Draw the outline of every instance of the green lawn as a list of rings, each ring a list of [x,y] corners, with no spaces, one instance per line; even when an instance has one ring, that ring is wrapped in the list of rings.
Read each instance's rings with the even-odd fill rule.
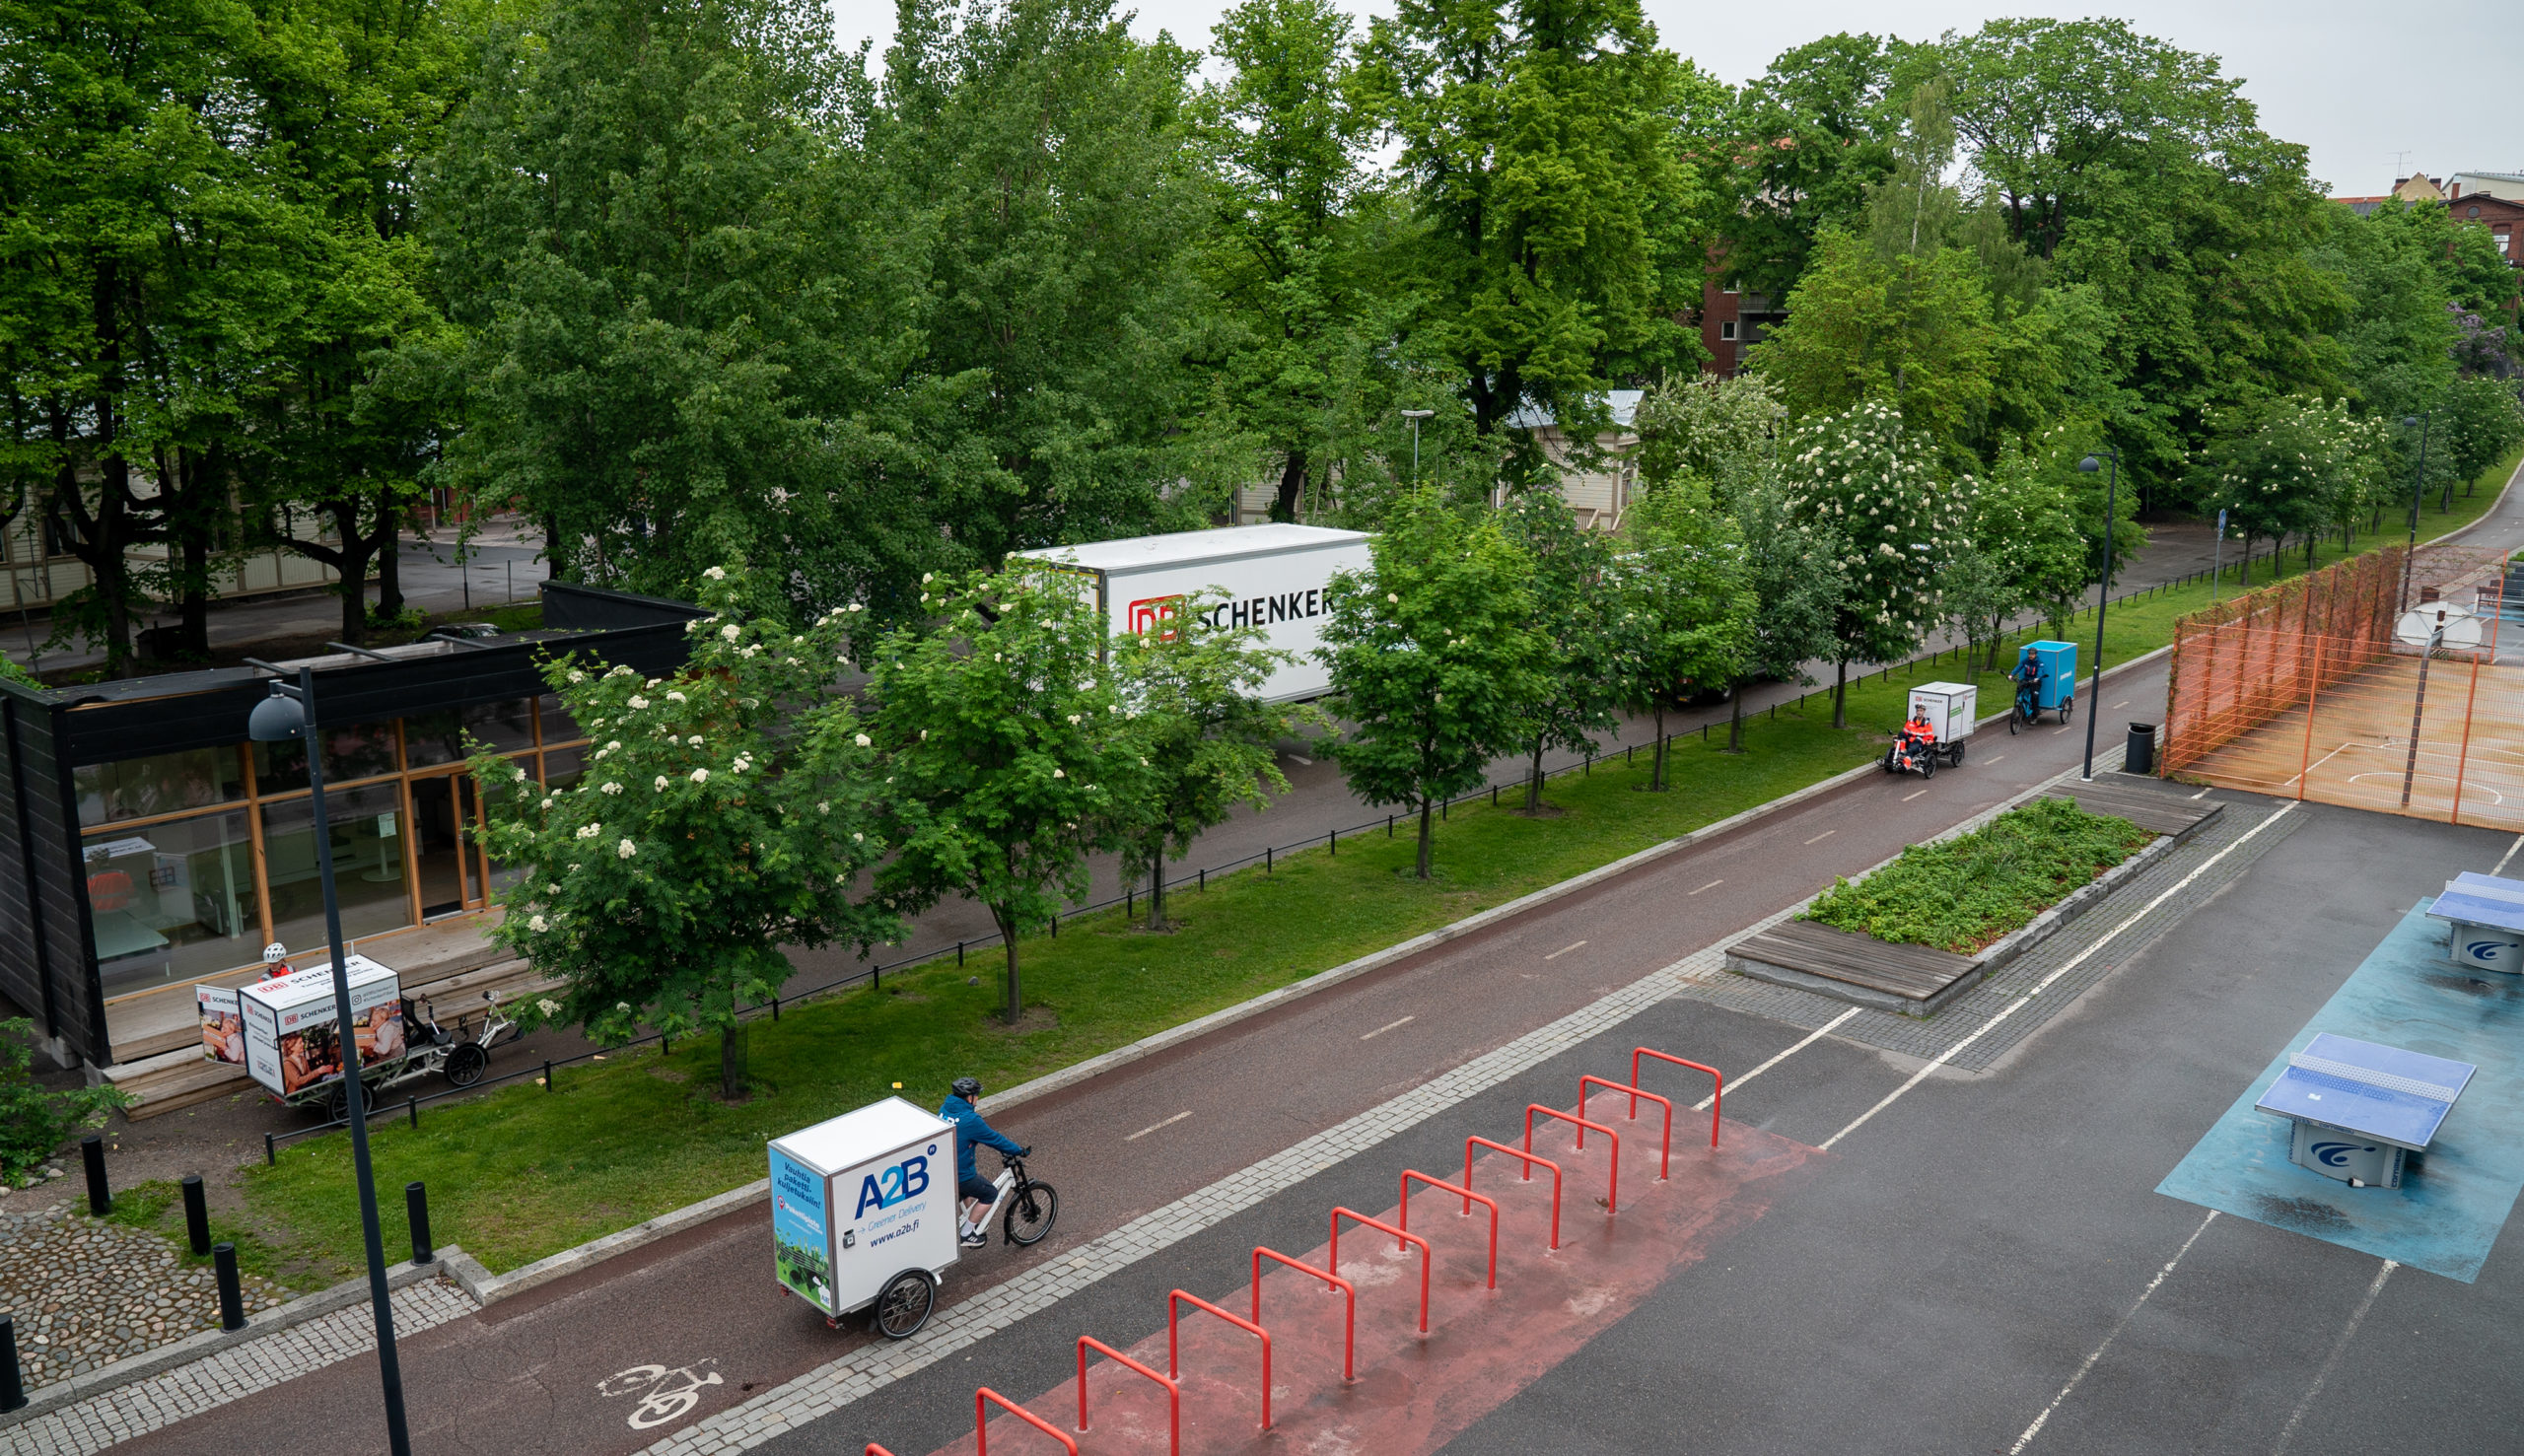
[[[1157,936],[1125,925],[1118,910],[1066,922],[1057,940],[1037,935],[1024,943],[1029,1017],[1014,1031],[994,1023],[995,967],[977,956],[978,987],[950,962],[886,974],[881,992],[856,988],[752,1024],[749,1053],[757,1093],[733,1107],[715,1097],[716,1043],[685,1042],[668,1058],[650,1048],[561,1070],[551,1090],[526,1082],[425,1112],[418,1130],[381,1122],[373,1138],[381,1189],[427,1181],[436,1234],[502,1272],[763,1175],[766,1140],[873,1100],[900,1083],[905,1097],[934,1106],[951,1076],[969,1072],[1002,1088],[1092,1056],[1594,867],[1872,759],[1903,713],[1910,681],[1959,677],[1964,669],[1948,655],[1852,684],[1849,731],[1831,729],[1827,698],[1748,720],[1747,753],[1723,753],[1724,728],[1676,742],[1667,794],[1645,794],[1646,757],[1555,781],[1549,798],[1564,814],[1530,821],[1510,808],[1461,805],[1438,831],[1436,882],[1409,879],[1410,838],[1372,836],[1282,857],[1271,874],[1252,868],[1173,898],[1180,929]],[[300,1287],[355,1271],[360,1242],[346,1138],[324,1136],[284,1149],[276,1167],[249,1166],[242,1177],[252,1232],[269,1244],[274,1275]],[[2116,662],[2164,645],[2175,617],[2208,602],[2206,582],[2114,606],[2107,615],[2106,660]],[[2422,537],[2478,517],[2495,494],[2494,481],[2450,514],[2429,513]],[[2097,725],[2106,745],[2124,719],[2155,717],[2160,703],[2134,703]],[[388,1250],[404,1246],[401,1198],[383,1199]],[[1984,712],[2004,704],[2004,678],[1981,673]],[[2076,624],[2084,656],[2093,654],[2091,618]],[[1057,1149],[1043,1170],[1057,1180]]]

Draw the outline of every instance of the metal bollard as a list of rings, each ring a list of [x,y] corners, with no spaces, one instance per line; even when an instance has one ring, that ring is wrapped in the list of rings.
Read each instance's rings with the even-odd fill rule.
[[[81,1142],[90,1212],[94,1216],[104,1216],[110,1213],[112,1205],[105,1167],[103,1141],[101,1135],[91,1134],[82,1138]]]
[[[548,1092],[554,1090],[552,1065],[548,1059],[543,1062],[543,1071],[542,1081]],[[661,1055],[670,1056],[670,1043],[665,1043],[666,1049]]]
[[[221,1314],[221,1329],[231,1332],[245,1328],[245,1322],[235,1246],[229,1242],[220,1242],[212,1249]]]
[[[424,1183],[416,1180],[406,1184],[407,1214],[411,1238],[413,1265],[425,1265],[436,1262]]]
[[[187,1174],[181,1180],[181,1195],[190,1248],[193,1255],[199,1257],[209,1254],[211,1244],[204,1184],[201,1176]]]
[[[1272,847],[1266,846],[1266,874],[1271,872],[1273,866],[1273,856],[1274,852]]]
[[[28,1403],[16,1341],[13,1316],[0,1314],[0,1413],[11,1412],[24,1408]]]

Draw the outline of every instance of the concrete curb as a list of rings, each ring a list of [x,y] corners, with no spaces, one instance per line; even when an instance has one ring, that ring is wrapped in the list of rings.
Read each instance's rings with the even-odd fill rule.
[[[767,1178],[674,1210],[644,1222],[565,1250],[503,1275],[494,1275],[480,1262],[453,1247],[440,1255],[448,1277],[478,1303],[485,1306],[593,1267],[610,1258],[666,1237],[743,1208],[767,1195],[769,1186]]]
[[[0,1430],[223,1352],[368,1300],[370,1293],[368,1279],[362,1276],[249,1316],[245,1327],[239,1331],[209,1330],[30,1392],[29,1405],[0,1417]],[[474,1263],[453,1245],[439,1251],[439,1260],[428,1265],[396,1264],[387,1271],[388,1287],[395,1290],[440,1277],[445,1264],[457,1259]]]

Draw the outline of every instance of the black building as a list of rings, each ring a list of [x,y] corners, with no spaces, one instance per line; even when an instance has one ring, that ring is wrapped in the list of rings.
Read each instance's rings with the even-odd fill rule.
[[[264,944],[280,939],[303,959],[322,959],[324,935],[304,743],[249,743],[245,723],[272,674],[243,667],[162,675],[80,687],[34,690],[0,679],[0,995],[36,1025],[62,1060],[113,1064],[117,1028],[189,1017],[194,982],[259,965]],[[587,740],[544,685],[540,663],[567,652],[660,676],[686,660],[686,622],[705,613],[690,604],[558,583],[544,584],[544,629],[477,640],[436,638],[402,647],[315,659],[335,876],[346,938],[366,940],[483,907],[508,876],[459,832],[480,815],[472,779],[461,771],[469,739],[488,743],[553,787],[580,774]]]

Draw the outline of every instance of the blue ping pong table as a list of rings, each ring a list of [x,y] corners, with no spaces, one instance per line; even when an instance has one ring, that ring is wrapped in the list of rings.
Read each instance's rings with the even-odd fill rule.
[[[2400,1187],[2406,1154],[2424,1151],[2476,1070],[2476,1066],[2322,1032],[2294,1055],[2255,1107],[2290,1120],[2291,1162],[2352,1186]]]
[[[2466,871],[2448,883],[2426,911],[2431,918],[2449,922],[2448,957],[2455,963],[2474,971],[2524,972],[2524,882]]]

